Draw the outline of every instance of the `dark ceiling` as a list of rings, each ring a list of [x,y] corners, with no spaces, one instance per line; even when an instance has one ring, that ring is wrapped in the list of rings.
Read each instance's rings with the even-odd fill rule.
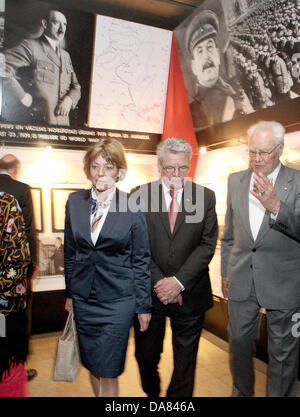
[[[62,7],[67,7],[93,13],[100,14],[144,24],[163,28],[173,30],[200,5],[202,4],[204,0],[47,0],[48,3],[56,4]]]

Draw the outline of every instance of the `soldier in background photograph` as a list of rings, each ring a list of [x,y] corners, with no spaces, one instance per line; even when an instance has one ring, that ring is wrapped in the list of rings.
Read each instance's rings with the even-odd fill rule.
[[[239,12],[234,16],[234,21],[228,29],[229,33],[229,48],[232,54],[234,63],[241,80],[241,86],[249,97],[251,103],[256,111],[276,104],[282,101],[293,99],[299,95],[300,85],[294,70],[297,54],[300,50],[300,36],[299,5],[293,0],[269,0],[264,2],[253,2],[253,8],[248,3],[248,9]]]

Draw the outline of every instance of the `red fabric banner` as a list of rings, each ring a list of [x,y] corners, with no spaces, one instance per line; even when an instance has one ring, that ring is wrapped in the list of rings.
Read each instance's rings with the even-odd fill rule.
[[[169,74],[168,84],[165,113],[164,128],[161,139],[163,140],[169,137],[174,136],[184,139],[192,145],[193,154],[189,176],[193,178],[195,174],[198,156],[198,146],[193,124],[190,108],[187,97],[177,49],[175,36],[173,33],[171,52]]]

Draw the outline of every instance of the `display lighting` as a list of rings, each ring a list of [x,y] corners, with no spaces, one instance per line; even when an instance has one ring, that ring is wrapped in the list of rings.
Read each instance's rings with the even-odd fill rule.
[[[207,152],[207,148],[205,147],[201,147],[199,152],[201,153],[199,154],[206,154]]]
[[[65,179],[66,173],[66,166],[64,162],[56,159],[54,155],[51,151],[46,151],[43,157],[42,157],[37,160],[31,165],[31,169],[38,174],[40,182],[45,185],[52,183],[57,183],[61,182],[64,177]]]

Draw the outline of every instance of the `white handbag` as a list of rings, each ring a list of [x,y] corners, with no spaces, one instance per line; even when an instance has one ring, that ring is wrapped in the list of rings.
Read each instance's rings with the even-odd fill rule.
[[[77,334],[73,313],[74,312],[70,310],[65,327],[61,336],[59,337],[58,342],[56,357],[54,368],[53,379],[56,381],[65,381],[70,382],[74,381],[78,373],[80,364],[80,357],[78,345]]]

